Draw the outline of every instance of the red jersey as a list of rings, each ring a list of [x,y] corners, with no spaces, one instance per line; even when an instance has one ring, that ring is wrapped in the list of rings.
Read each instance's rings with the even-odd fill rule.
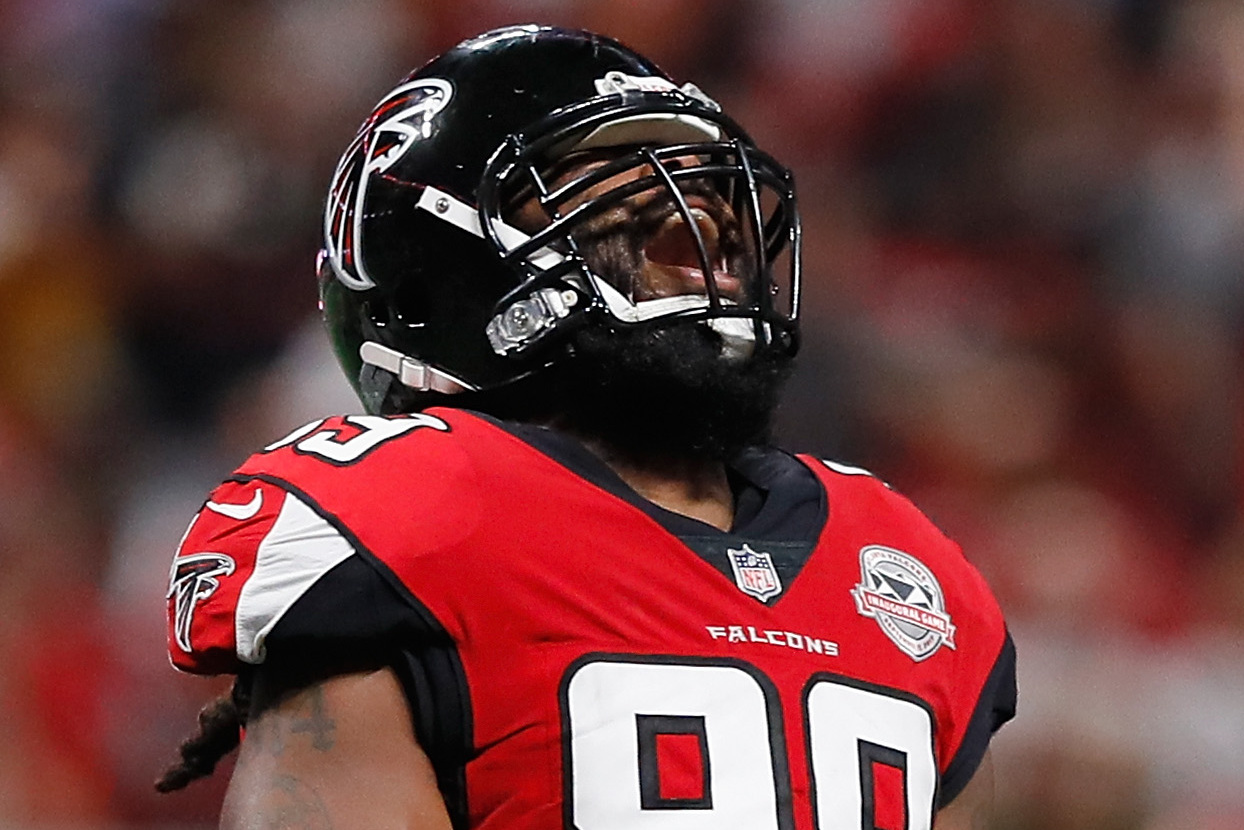
[[[581,446],[547,429],[503,424],[462,410],[432,409],[416,415],[331,418],[306,426],[255,455],[211,495],[188,529],[174,560],[169,595],[169,648],[175,666],[196,673],[237,672],[262,663],[370,661],[395,667],[410,699],[417,736],[434,765],[456,827],[508,830],[543,828],[928,829],[935,811],[958,793],[975,771],[991,735],[1015,710],[1014,656],[1001,614],[985,582],[954,545],[906,500],[865,471],[773,450],[749,451],[731,470],[739,495],[734,529],[727,533],[645,502]]]

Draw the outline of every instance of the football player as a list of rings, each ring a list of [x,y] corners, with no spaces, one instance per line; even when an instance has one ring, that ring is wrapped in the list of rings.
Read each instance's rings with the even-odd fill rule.
[[[410,75],[380,101],[340,160],[327,197],[319,272],[323,315],[336,351],[368,414],[320,419],[263,448],[208,497],[176,551],[169,588],[169,647],[174,665],[189,672],[236,674],[233,695],[210,707],[160,787],[173,790],[210,771],[246,731],[223,810],[224,827],[580,828],[584,830],[980,828],[990,797],[989,738],[1015,710],[1014,651],[992,593],[959,551],[908,502],[864,470],[771,448],[769,421],[798,343],[799,221],[792,177],[696,86],[677,84],[646,59],[610,39],[585,32],[528,26],[495,30],[458,45]]]

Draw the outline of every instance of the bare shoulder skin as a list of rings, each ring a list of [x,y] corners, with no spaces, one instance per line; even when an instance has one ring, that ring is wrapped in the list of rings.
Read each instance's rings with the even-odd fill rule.
[[[398,681],[389,669],[360,674],[347,674],[317,682],[269,703],[249,723],[224,804],[220,825],[227,830],[345,830],[352,828],[403,828],[407,830],[449,830],[450,824],[430,763],[414,737],[408,706]]]

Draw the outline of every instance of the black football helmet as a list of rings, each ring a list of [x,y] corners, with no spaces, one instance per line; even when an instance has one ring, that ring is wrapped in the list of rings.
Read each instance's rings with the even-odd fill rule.
[[[799,289],[799,223],[792,177],[696,87],[676,85],[651,62],[611,39],[585,32],[533,26],[498,29],[460,44],[409,75],[377,104],[338,163],[327,200],[319,268],[321,307],[338,358],[369,412],[388,413],[426,406],[454,393],[495,390],[572,355],[571,333],[583,325],[617,328],[676,318],[704,319],[741,356],[766,348],[792,354],[796,348]],[[702,293],[636,302],[592,270],[580,249],[579,228],[629,198],[661,188],[691,239],[688,249],[704,282]],[[720,258],[681,191],[689,181],[709,182],[736,216],[753,288],[745,293],[725,291],[713,273]],[[590,151],[607,160],[567,179],[550,176],[560,158]],[[536,204],[542,211],[541,227],[520,230],[512,220],[517,204]]]

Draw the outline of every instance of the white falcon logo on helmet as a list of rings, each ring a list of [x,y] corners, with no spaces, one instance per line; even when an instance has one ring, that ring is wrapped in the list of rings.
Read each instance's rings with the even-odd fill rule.
[[[325,253],[338,280],[350,289],[365,290],[376,285],[367,272],[360,244],[366,194],[371,176],[384,173],[403,157],[416,142],[431,137],[434,117],[446,108],[454,93],[450,81],[436,78],[426,78],[396,87],[380,102],[342,157],[333,176],[324,226]]]

